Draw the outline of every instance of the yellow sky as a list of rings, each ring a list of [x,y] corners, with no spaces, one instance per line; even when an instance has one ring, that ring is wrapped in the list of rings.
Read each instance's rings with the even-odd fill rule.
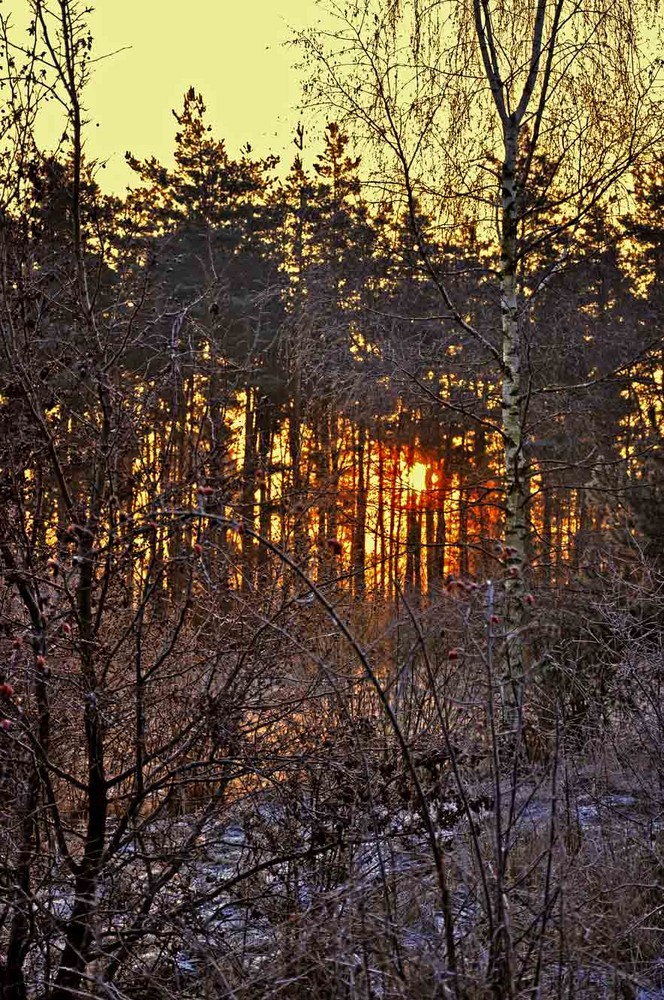
[[[282,43],[292,36],[292,29],[315,22],[319,14],[314,0],[98,0],[90,20],[96,57],[130,47],[97,63],[85,100],[91,122],[87,132],[87,148],[89,156],[107,160],[107,168],[97,176],[104,189],[120,191],[134,178],[123,162],[127,148],[140,158],[153,154],[166,161],[170,158],[176,125],[170,109],[182,107],[182,94],[192,85],[203,94],[216,135],[225,139],[232,156],[249,140],[258,156],[274,151],[290,163],[295,150],[292,144],[300,92],[298,71],[292,67],[299,54]],[[20,23],[28,10],[26,0],[8,0],[2,9]],[[46,134],[58,131],[51,125],[44,128]]]

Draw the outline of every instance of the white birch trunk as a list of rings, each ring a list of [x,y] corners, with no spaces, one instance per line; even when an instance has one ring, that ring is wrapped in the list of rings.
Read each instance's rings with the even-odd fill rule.
[[[524,407],[523,374],[524,355],[519,318],[517,268],[519,212],[518,195],[519,140],[522,126],[540,74],[547,0],[536,0],[531,52],[522,92],[515,107],[501,69],[501,51],[495,37],[490,0],[473,0],[475,30],[487,80],[502,128],[503,144],[500,201],[500,285],[502,350],[501,354],[502,398],[502,423],[505,477],[505,545],[507,553],[506,606],[505,611],[506,641],[502,696],[504,721],[510,729],[517,725],[523,693],[525,675],[522,630],[524,619],[525,566],[528,536],[528,512],[529,486],[524,449]],[[549,44],[553,44],[564,0],[555,0],[553,26]],[[550,68],[549,60],[545,66],[542,84],[544,95],[547,91]],[[543,104],[534,116],[537,130]]]
[[[505,683],[503,692],[506,721],[514,724],[523,693],[523,646],[521,636],[523,617],[524,575],[527,549],[529,484],[524,453],[524,407],[522,378],[523,352],[518,310],[517,279],[517,236],[518,216],[516,171],[519,133],[518,124],[510,119],[504,123],[504,156],[501,180],[501,258],[500,281],[502,335],[502,425],[504,441],[505,485],[505,544],[507,553],[506,604],[505,616],[507,629]]]

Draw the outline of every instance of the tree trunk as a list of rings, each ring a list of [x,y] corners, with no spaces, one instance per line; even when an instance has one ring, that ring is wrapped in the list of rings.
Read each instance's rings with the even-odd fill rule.
[[[523,429],[522,344],[518,313],[517,282],[517,238],[518,216],[516,170],[519,134],[519,127],[511,118],[504,122],[504,159],[502,171],[501,198],[502,217],[500,286],[502,329],[502,426],[504,442],[505,480],[505,541],[507,554],[506,610],[506,657],[503,692],[506,720],[513,726],[523,695],[523,679],[524,675],[522,630],[523,618],[524,574],[528,533],[527,511],[529,492],[526,463],[523,448],[524,442]]]
[[[436,591],[440,589],[440,575],[437,571],[437,554],[435,528],[435,492],[433,482],[433,463],[429,461],[426,472],[425,508],[424,512],[426,553],[426,589],[428,598],[432,599]]]
[[[367,447],[367,434],[365,426],[361,425],[358,429],[358,434],[355,459],[357,468],[356,489],[357,504],[354,530],[353,535],[353,550],[352,555],[353,589],[356,596],[362,596],[365,590],[366,554],[367,479],[370,475],[365,476],[365,452],[370,460],[370,451]]]

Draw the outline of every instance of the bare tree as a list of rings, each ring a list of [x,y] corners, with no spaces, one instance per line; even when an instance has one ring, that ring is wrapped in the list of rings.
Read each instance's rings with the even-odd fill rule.
[[[507,640],[518,693],[528,491],[525,455],[529,390],[551,390],[525,362],[532,272],[525,261],[567,249],[563,238],[605,194],[577,170],[575,198],[565,143],[550,180],[531,149],[536,121],[543,138],[555,88],[542,67],[563,37],[552,5],[531,28],[540,53],[495,81],[492,60],[507,60],[497,30],[520,52],[505,20],[488,21],[488,4],[466,9],[449,46],[451,86],[495,108],[497,139],[516,128],[514,177],[471,130],[467,178],[489,176],[486,190],[450,172],[462,160],[449,141],[449,195],[457,206],[474,193],[474,225],[488,234],[491,211],[505,217],[494,244],[495,301],[508,309],[503,323],[470,322],[448,295],[445,313],[519,395],[499,433],[522,436],[512,443],[506,590],[481,577],[486,552],[459,557],[461,573],[420,602],[418,590],[441,575],[441,566],[421,558],[422,536],[439,551],[471,541],[470,482],[463,482],[448,523],[425,506],[438,490],[428,467],[417,491],[398,486],[404,451],[450,455],[470,413],[466,400],[491,392],[485,371],[468,382],[446,425],[430,388],[431,425],[425,446],[419,385],[402,401],[394,385],[369,401],[374,417],[358,421],[359,380],[341,397],[317,356],[300,364],[294,432],[313,431],[291,447],[291,481],[313,510],[297,538],[288,528],[289,512],[267,488],[276,419],[245,398],[245,436],[254,440],[243,467],[231,444],[239,393],[259,386],[250,351],[230,348],[265,297],[248,295],[234,316],[220,285],[225,204],[196,246],[212,276],[181,283],[167,260],[171,249],[186,274],[188,251],[139,189],[123,204],[99,192],[84,154],[83,91],[91,48],[81,4],[33,1],[35,49],[25,50],[5,117],[4,204],[0,233],[0,991],[3,1000],[233,996],[510,998],[571,994],[581,981],[593,996],[650,985],[659,973],[658,879],[662,861],[658,778],[662,739],[659,625],[642,629],[649,589],[617,584],[597,616],[548,652],[546,680],[518,718],[508,769],[500,716],[499,651]],[[448,133],[449,117],[411,132],[405,117],[391,134],[421,259],[439,296],[464,287],[462,279],[446,285],[419,204],[431,194],[414,165]],[[338,251],[353,215],[342,214],[310,257],[312,284],[335,292],[307,305],[322,333],[367,280],[347,244],[351,285],[344,291]],[[622,656],[624,696],[611,760],[602,741],[570,760],[571,736],[603,712]],[[30,133],[36,102],[45,94],[61,102],[68,123],[61,157],[40,155]],[[644,762],[644,806],[630,804],[617,816],[602,762],[627,783],[635,751]],[[373,516],[376,535],[389,535],[382,593],[392,587],[392,603],[369,591],[363,546]],[[238,167],[210,143],[211,181],[192,169],[190,194],[207,201]],[[607,887],[616,895],[629,854],[630,906],[611,922],[598,912]],[[179,125],[203,136],[200,98],[191,90]],[[428,44],[422,17],[409,53],[422,87],[436,79],[413,59]],[[515,125],[512,94],[520,75],[525,111]],[[401,354],[403,369],[426,342],[423,332]],[[488,447],[477,435],[474,459],[484,477]],[[316,537],[318,507],[322,524],[315,565],[303,548]],[[370,513],[372,475],[387,516]],[[162,168],[149,160],[141,168],[162,191]],[[465,375],[462,359],[445,373],[449,389]],[[603,167],[607,186],[623,169],[615,158]],[[578,705],[596,694],[602,705],[584,717]],[[482,430],[495,433],[499,392]],[[340,163],[345,158],[343,133],[330,128]],[[590,787],[598,822],[579,806]],[[470,99],[449,109],[473,123]],[[251,551],[260,552],[260,573],[246,573]],[[395,45],[396,6],[390,22],[378,22]],[[356,585],[343,571],[345,536]],[[336,333],[329,357],[347,358]],[[358,203],[358,232],[373,240]],[[303,193],[296,237],[306,233]],[[549,721],[542,733],[530,724],[538,712]],[[394,116],[391,97],[371,106]],[[423,88],[410,124],[427,108]],[[254,220],[261,195],[243,205]],[[317,386],[326,386],[323,408],[314,404]],[[645,619],[660,622],[659,602]],[[416,136],[404,161],[398,151]],[[480,40],[490,54],[485,73]]]
[[[653,24],[650,4],[608,0],[595,4],[565,0],[467,0],[426,4],[416,0],[364,0],[355,4],[323,3],[330,27],[298,36],[312,67],[306,97],[311,106],[333,107],[343,124],[368,145],[376,162],[375,180],[405,202],[421,258],[448,314],[468,340],[479,344],[494,367],[504,467],[504,521],[508,595],[507,676],[517,702],[523,673],[522,625],[529,524],[528,413],[536,393],[560,392],[564,387],[538,384],[529,365],[533,297],[544,294],[549,280],[574,253],[575,234],[593,209],[623,195],[633,167],[660,147],[664,132],[658,95],[659,63],[648,55],[648,31]],[[473,325],[462,302],[455,300],[429,249],[440,226],[460,234],[470,223],[486,243],[485,268],[497,290],[494,318]],[[533,262],[545,247],[553,251],[547,271],[533,284]],[[433,223],[425,230],[418,206],[427,205]]]

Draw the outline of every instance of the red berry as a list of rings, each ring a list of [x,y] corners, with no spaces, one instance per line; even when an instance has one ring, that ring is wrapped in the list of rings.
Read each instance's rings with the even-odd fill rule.
[[[65,635],[70,636],[72,632],[72,630],[71,626],[68,622],[64,622],[62,626],[62,630]]]
[[[213,495],[215,491],[212,486],[202,485],[198,485],[198,492],[200,495],[207,496]]]
[[[1,684],[0,685],[0,696],[6,699],[8,699],[12,697],[14,693],[14,689],[12,685],[6,682]]]
[[[39,654],[36,658],[36,664],[38,668],[43,669],[46,665],[46,660],[44,656]]]
[[[456,660],[459,658],[460,652],[457,648],[454,648],[449,651],[448,655],[448,659],[451,660]]]
[[[196,542],[193,547],[195,555],[197,556],[201,556],[203,551],[202,546],[200,543]]]
[[[495,615],[491,615],[490,619],[491,625],[495,625],[499,624],[500,620],[499,616]]]
[[[515,578],[519,576],[520,571],[518,566],[514,565],[513,565],[509,567],[509,573],[510,577]]]
[[[532,607],[535,603],[535,598],[532,593],[528,593],[524,595],[523,601],[528,605]]]
[[[9,730],[11,726],[11,724],[10,720],[5,718],[0,721],[0,728],[5,731]]]

